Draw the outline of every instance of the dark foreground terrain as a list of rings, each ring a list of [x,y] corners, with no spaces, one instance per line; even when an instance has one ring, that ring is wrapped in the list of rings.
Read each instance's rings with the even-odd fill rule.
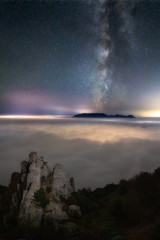
[[[18,225],[16,212],[12,212],[10,205],[12,200],[11,197],[17,180],[15,173],[9,186],[9,187],[0,186],[0,239],[3,240],[8,239],[45,240],[49,239],[58,240],[58,239],[87,240],[156,240],[160,239],[160,167],[152,173],[143,172],[129,180],[122,180],[117,184],[111,184],[107,185],[103,188],[98,188],[92,192],[90,189],[83,189],[73,193],[72,196],[67,199],[63,199],[66,205],[77,204],[81,207],[82,216],[74,216],[67,221],[63,221],[59,222],[55,221],[42,223],[41,227],[38,229],[33,229],[30,227]]]

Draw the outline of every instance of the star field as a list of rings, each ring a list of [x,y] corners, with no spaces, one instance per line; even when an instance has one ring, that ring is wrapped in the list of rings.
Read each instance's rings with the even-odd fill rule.
[[[24,1],[1,1],[0,6],[0,102],[0,114],[62,114],[80,112],[84,110],[89,111],[102,111],[108,113],[134,113],[142,116],[144,111],[160,110],[160,104],[158,101],[160,94],[160,50],[159,46],[160,38],[160,3],[157,1],[135,1],[107,0],[85,1],[81,0],[77,1],[68,0],[60,1]]]

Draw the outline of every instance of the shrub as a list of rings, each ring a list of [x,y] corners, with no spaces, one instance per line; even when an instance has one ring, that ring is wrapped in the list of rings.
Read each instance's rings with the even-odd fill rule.
[[[41,188],[35,192],[34,195],[34,200],[39,203],[40,203],[41,207],[45,208],[46,206],[49,202],[49,201],[46,196],[45,192],[43,188]]]
[[[117,220],[121,219],[121,218],[123,214],[123,203],[121,199],[116,199],[113,203],[111,207],[110,212],[116,219]]]
[[[109,223],[109,222],[101,226],[98,233],[98,238],[96,239],[101,240],[110,240],[114,239],[114,237],[118,236],[120,233],[118,229],[111,223]]]
[[[72,193],[72,196],[75,197],[76,200],[78,205],[80,206],[81,210],[85,212],[89,212],[90,211],[91,203],[90,199],[86,196],[85,196],[83,192],[82,193],[80,192],[76,192]]]
[[[16,223],[15,215],[11,212],[8,213],[3,216],[3,224],[5,228],[6,229],[10,229],[15,227]]]
[[[128,191],[128,185],[127,187],[128,184],[126,180],[121,180],[119,184],[119,187],[118,191],[120,195],[125,195]]]
[[[66,200],[64,196],[62,195],[59,196],[59,197],[61,201],[61,202],[66,203]]]
[[[110,240],[127,240],[125,236],[121,235],[118,235],[114,237]]]

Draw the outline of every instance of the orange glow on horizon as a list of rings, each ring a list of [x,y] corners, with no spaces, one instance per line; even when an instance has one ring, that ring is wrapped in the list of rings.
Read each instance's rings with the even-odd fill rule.
[[[144,117],[152,117],[157,118],[155,117],[159,118],[160,116],[160,110],[152,110],[150,111],[145,111],[141,113],[141,116]]]
[[[1,114],[0,119],[54,119],[67,117],[63,115],[2,115]]]
[[[69,117],[69,115],[0,115],[0,119],[25,119],[23,120],[28,119],[28,120],[31,119],[35,120],[37,119],[42,120],[49,119],[47,120],[52,119],[56,119]],[[149,111],[136,112],[135,116],[140,117],[145,117],[160,118],[160,110],[154,110],[152,111],[153,110]],[[74,114],[83,113],[90,113],[95,112],[90,110],[91,109],[87,109],[83,108],[85,109],[78,109],[80,110],[76,113]],[[74,115],[73,113],[72,115]]]

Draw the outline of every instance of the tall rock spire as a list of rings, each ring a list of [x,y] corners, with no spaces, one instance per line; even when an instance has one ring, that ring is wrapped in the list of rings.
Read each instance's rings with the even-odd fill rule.
[[[39,227],[41,223],[42,219],[51,218],[57,220],[61,220],[68,219],[68,215],[67,211],[63,211],[64,204],[60,199],[67,199],[71,194],[71,193],[75,191],[74,183],[74,179],[69,177],[69,175],[63,167],[63,166],[59,164],[55,164],[52,173],[50,170],[47,163],[43,160],[43,156],[39,158],[37,152],[31,152],[29,155],[29,161],[24,161],[21,163],[20,186],[21,195],[22,197],[20,201],[20,205],[18,219],[19,223],[32,225],[34,227]],[[41,199],[37,202],[34,194],[41,190],[41,194],[44,194],[43,198],[48,199],[45,206],[40,203]]]

